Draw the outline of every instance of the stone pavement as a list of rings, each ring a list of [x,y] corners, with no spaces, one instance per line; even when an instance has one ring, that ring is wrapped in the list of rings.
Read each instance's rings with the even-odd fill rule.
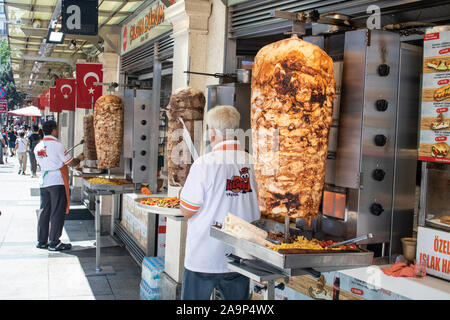
[[[38,188],[38,179],[30,177],[29,170],[27,175],[17,175],[18,169],[17,159],[8,157],[8,164],[0,165],[0,300],[38,299],[47,300],[133,300],[139,299],[140,269],[126,250],[109,237],[101,237],[106,239],[102,245],[102,266],[110,266],[114,267],[115,275],[85,276],[95,270],[95,243],[94,220],[66,220],[61,241],[72,243],[72,250],[63,252],[52,252],[35,248],[37,221],[36,211],[39,207],[39,196],[31,196],[30,188]]]

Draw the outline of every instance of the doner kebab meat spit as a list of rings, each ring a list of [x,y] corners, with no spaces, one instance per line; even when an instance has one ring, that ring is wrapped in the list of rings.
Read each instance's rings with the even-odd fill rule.
[[[335,84],[332,59],[318,47],[295,36],[267,45],[260,50],[255,58],[252,75],[251,117],[253,150],[255,163],[254,167],[258,190],[259,209],[263,214],[296,218],[304,218],[308,221],[313,217],[317,217],[322,196],[329,134],[332,118],[332,105],[335,94]]]
[[[94,114],[89,114],[85,116],[84,117],[84,140],[85,140],[83,153],[86,160],[97,160],[97,155],[95,141],[94,118]]]
[[[171,96],[168,111],[168,181],[171,186],[183,186],[189,172],[192,160],[187,146],[183,139],[183,125],[178,118],[182,118],[192,139],[194,138],[195,121],[203,121],[204,108],[206,100],[203,92],[189,87],[177,89]]]
[[[124,112],[123,103],[120,97],[108,94],[101,97],[96,101],[94,111],[95,142],[98,164],[98,169],[107,169],[117,167],[120,165],[120,160],[123,136],[123,124]]]

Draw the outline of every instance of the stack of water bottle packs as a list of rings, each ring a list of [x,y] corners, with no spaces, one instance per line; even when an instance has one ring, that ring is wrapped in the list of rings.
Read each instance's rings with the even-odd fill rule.
[[[161,274],[164,270],[164,257],[145,257],[142,263],[142,271],[140,289],[140,300],[158,300],[160,296],[160,278]]]

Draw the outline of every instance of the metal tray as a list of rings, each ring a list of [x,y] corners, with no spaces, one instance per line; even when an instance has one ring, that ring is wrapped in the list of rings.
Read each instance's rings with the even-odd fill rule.
[[[83,178],[82,180],[83,184],[84,185],[89,189],[95,191],[113,191],[116,193],[121,193],[134,192],[136,191],[136,187],[133,183],[124,185],[113,185],[99,184],[95,184],[89,183],[87,179]]]
[[[264,261],[278,268],[283,269],[319,268],[329,268],[342,269],[362,267],[371,265],[373,258],[373,252],[361,250],[358,252],[336,253],[312,254],[286,254],[284,255],[265,247],[249,241],[235,237],[212,225],[210,232],[210,236],[224,242],[230,245],[236,249],[240,250],[253,257]]]
[[[432,227],[444,230],[448,232],[450,232],[450,225],[440,222],[440,219],[426,219],[426,225],[428,225],[431,227]]]
[[[136,198],[135,200],[137,207],[138,207],[150,213],[163,215],[174,216],[182,216],[181,210],[178,208],[165,208],[156,206],[152,206],[141,204],[139,201],[143,199],[152,198],[164,198],[168,196],[166,195],[160,194],[157,194],[153,195],[147,195],[143,197]]]

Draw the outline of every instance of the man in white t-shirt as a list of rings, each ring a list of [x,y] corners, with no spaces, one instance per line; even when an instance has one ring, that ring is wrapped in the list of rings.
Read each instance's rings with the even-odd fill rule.
[[[223,242],[210,237],[210,227],[216,222],[223,223],[227,214],[231,213],[249,222],[260,219],[260,212],[257,205],[256,184],[254,177],[251,156],[244,151],[237,140],[225,138],[229,132],[239,128],[240,116],[239,112],[233,106],[217,106],[207,112],[206,119],[212,152],[200,157],[192,164],[190,171],[180,195],[181,212],[188,220],[188,224],[181,299],[186,300],[205,300],[209,299],[214,288],[220,291],[225,299],[231,299],[242,300],[249,299],[249,278],[228,270],[226,253],[234,253],[233,248]]]
[[[71,249],[71,244],[62,243],[60,240],[64,226],[65,216],[68,212],[70,200],[68,179],[69,175],[67,166],[77,167],[83,159],[83,153],[74,159],[66,152],[63,145],[57,140],[58,136],[58,128],[55,121],[48,121],[43,124],[44,138],[34,147],[34,153],[37,161],[41,169],[40,184],[41,209],[38,219],[38,242],[36,247],[42,249],[48,249],[50,251],[59,251]]]
[[[20,130],[18,139],[16,140],[15,153],[17,155],[19,163],[19,169],[18,174],[20,174],[25,175],[27,164],[27,151],[28,143],[26,139],[25,138],[25,134],[22,130],[21,132]]]

